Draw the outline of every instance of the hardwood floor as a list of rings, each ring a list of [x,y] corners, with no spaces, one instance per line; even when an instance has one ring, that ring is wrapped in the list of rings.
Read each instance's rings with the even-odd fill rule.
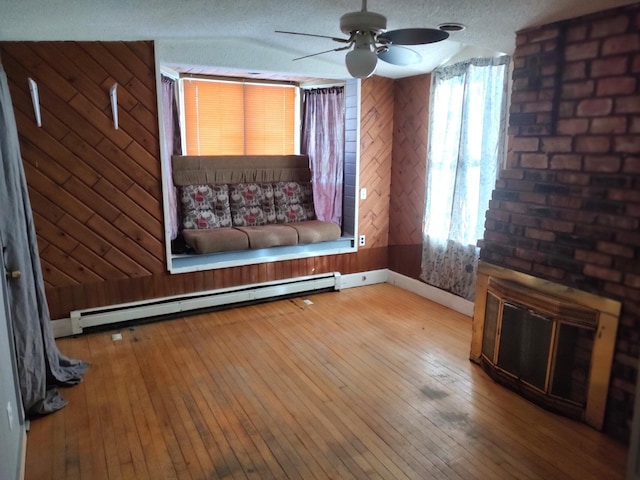
[[[468,357],[471,333],[470,319],[391,285],[378,285],[309,296],[313,304],[306,304],[303,297],[122,329],[123,341],[112,341],[111,332],[90,334],[58,341],[63,353],[93,362],[83,384],[63,391],[70,405],[55,414],[33,421],[28,437],[26,478],[35,480],[58,479],[257,479],[280,478],[302,479],[349,478],[404,479],[624,479],[626,448],[591,428],[546,412],[494,383]]]

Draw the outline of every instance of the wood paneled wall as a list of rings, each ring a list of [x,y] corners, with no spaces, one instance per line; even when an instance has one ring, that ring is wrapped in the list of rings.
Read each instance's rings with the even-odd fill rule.
[[[395,86],[393,149],[393,160],[391,174],[391,191],[389,235],[389,269],[419,280],[422,251],[423,236],[422,231],[425,202],[425,186],[427,159],[430,83],[431,75],[420,75],[397,80]]]
[[[38,240],[46,287],[52,288],[148,275],[163,270],[162,212],[159,207],[160,200],[158,131],[152,45],[147,43],[20,43],[2,44],[2,60],[10,80],[10,86],[38,236]],[[42,128],[37,128],[27,81],[29,77],[37,81],[42,115]],[[120,130],[114,130],[108,89],[118,82]]]
[[[372,193],[380,199],[360,205],[360,223],[366,225],[367,247],[355,254],[321,257],[173,275],[167,273],[164,254],[158,127],[153,46],[151,42],[5,42],[0,44],[0,55],[9,79],[25,169],[36,227],[48,301],[52,319],[65,318],[74,310],[333,271],[345,274],[387,267],[388,209],[393,86],[392,80],[370,79],[363,84],[363,148],[361,160],[361,178],[374,178]],[[38,82],[42,112],[42,129],[36,126],[27,81],[29,76]],[[120,129],[114,130],[108,92],[114,82],[118,83]],[[380,84],[383,90],[380,96],[375,92]]]
[[[360,188],[367,188],[367,199],[360,200],[359,227],[359,235],[366,235],[366,244],[364,248],[388,248],[391,171],[392,157],[394,111],[394,81],[386,78],[373,76],[363,81],[361,89],[361,143]]]

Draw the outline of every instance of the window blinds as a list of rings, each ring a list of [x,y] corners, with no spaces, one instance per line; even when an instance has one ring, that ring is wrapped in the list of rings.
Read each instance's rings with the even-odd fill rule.
[[[186,150],[187,155],[282,155],[295,153],[296,87],[287,85],[256,84],[196,79],[183,79],[185,120]]]

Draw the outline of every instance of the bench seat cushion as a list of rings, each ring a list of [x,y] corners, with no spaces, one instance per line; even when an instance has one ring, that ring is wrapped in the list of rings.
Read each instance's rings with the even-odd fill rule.
[[[278,246],[285,246],[296,245],[298,242],[298,235],[296,230],[287,225],[268,224],[259,226],[235,227],[233,228],[246,234],[249,240],[249,248],[254,249],[266,248]]]
[[[249,248],[249,239],[246,233],[233,228],[218,228],[214,229],[187,229],[183,230],[183,235],[186,243],[192,247],[196,253],[201,254],[239,250],[245,250]]]
[[[335,240],[341,237],[341,229],[339,225],[330,222],[326,222],[318,220],[309,220],[307,221],[293,223],[289,223],[286,225],[294,229],[295,229],[298,235],[298,244],[308,244]]]

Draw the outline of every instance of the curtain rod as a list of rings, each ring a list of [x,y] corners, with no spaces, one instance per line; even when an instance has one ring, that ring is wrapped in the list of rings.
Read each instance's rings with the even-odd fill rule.
[[[240,83],[275,84],[284,85],[299,86],[299,83],[294,81],[278,80],[261,79],[241,77],[235,77],[216,75],[196,74],[184,73],[180,72],[178,77],[189,79],[218,81],[222,81]]]
[[[337,88],[344,87],[346,86],[345,82],[339,82],[335,83],[328,83],[318,84],[300,85],[300,88],[304,90],[322,89],[331,88]]]

